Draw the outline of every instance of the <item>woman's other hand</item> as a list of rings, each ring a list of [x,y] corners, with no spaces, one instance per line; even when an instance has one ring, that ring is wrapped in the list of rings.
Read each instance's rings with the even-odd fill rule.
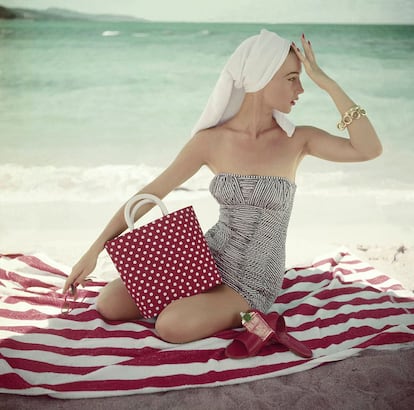
[[[71,286],[72,285],[81,284],[83,287],[87,277],[95,268],[97,263],[97,259],[98,255],[90,250],[82,256],[82,257],[73,267],[71,273],[67,279],[63,288],[63,293],[66,293]]]

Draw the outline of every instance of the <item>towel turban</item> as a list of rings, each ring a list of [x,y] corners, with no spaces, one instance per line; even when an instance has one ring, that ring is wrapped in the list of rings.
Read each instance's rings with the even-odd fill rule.
[[[201,116],[192,131],[192,136],[199,131],[222,124],[234,116],[239,110],[244,99],[245,93],[259,91],[267,85],[284,62],[290,50],[291,42],[270,31],[263,29],[260,34],[250,37],[243,41],[231,56],[221,73],[213,91]],[[294,124],[281,112],[273,109],[273,116],[279,125],[289,137],[293,135],[295,128]]]

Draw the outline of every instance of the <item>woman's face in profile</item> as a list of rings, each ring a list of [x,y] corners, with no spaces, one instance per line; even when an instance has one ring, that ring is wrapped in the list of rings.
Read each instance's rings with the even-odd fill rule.
[[[285,61],[264,89],[264,98],[266,103],[274,109],[284,113],[289,113],[297,101],[299,94],[304,92],[300,79],[301,69],[301,63],[298,58],[293,52],[289,52]]]

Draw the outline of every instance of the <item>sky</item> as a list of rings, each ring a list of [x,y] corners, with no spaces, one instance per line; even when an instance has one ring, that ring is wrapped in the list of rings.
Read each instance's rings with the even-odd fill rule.
[[[19,7],[41,9],[52,7],[64,8],[87,13],[129,15],[155,21],[255,22],[280,23],[345,23],[414,24],[414,0],[202,0],[58,0],[0,0],[0,5],[8,7]]]

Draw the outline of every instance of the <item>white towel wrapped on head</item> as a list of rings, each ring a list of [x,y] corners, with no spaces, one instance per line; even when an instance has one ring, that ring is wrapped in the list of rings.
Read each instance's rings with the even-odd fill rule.
[[[260,33],[244,40],[232,55],[224,68],[201,116],[191,134],[195,135],[198,131],[222,124],[234,116],[239,110],[244,99],[245,93],[259,91],[267,85],[284,62],[290,50],[291,42],[279,36],[275,33],[263,29]],[[293,135],[295,128],[294,124],[281,112],[274,110],[273,116],[281,128],[286,132],[289,137]]]

